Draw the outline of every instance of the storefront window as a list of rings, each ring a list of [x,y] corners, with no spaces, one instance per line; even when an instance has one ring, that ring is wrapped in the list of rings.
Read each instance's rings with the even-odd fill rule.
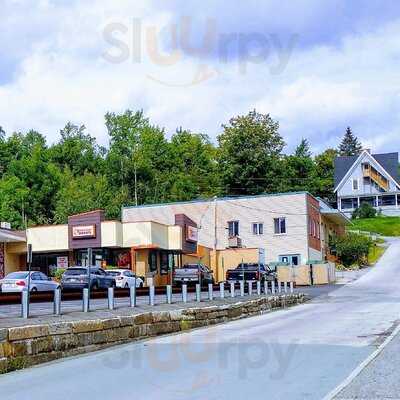
[[[168,252],[161,252],[160,255],[160,274],[163,275],[167,275],[169,270],[169,256]]]
[[[149,271],[152,272],[157,272],[157,252],[155,251],[150,251],[149,256],[149,261],[148,259],[149,267]]]

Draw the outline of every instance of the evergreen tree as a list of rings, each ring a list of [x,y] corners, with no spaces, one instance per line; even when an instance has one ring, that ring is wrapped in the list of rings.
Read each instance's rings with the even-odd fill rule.
[[[347,127],[346,132],[339,146],[339,154],[342,156],[353,156],[358,155],[361,153],[362,149],[362,145],[360,141],[358,139],[353,133],[350,127]]]

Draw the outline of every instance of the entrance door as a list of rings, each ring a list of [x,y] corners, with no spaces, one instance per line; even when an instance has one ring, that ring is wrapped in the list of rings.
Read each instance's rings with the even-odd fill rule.
[[[279,261],[282,263],[288,264],[292,266],[296,266],[300,265],[300,262],[301,256],[297,254],[295,255],[285,255],[279,256]]]

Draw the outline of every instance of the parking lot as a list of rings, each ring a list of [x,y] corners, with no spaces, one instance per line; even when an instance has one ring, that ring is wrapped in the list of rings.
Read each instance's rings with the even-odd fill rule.
[[[327,294],[338,288],[342,285],[324,285],[322,286],[300,287],[294,289],[294,293],[304,293],[313,298]],[[53,302],[44,302],[40,303],[30,303],[30,316],[41,316],[48,315],[53,313]],[[18,317],[21,313],[21,304],[4,304],[0,306],[0,318]],[[63,313],[82,311],[82,300],[68,300],[62,302],[61,309]],[[108,301],[105,297],[104,299],[91,299],[90,304],[91,310],[98,310],[107,309],[108,305]],[[115,308],[129,307],[129,297],[116,297],[114,300]],[[137,307],[149,304],[149,296],[137,296]],[[155,295],[155,306],[166,303],[166,295]],[[175,293],[172,297],[172,302],[177,303],[182,302],[182,295]],[[188,292],[186,301],[191,302],[195,302],[195,293]],[[201,297],[202,301],[208,301],[208,292],[203,290]],[[216,299],[220,297],[220,290],[214,290],[213,297]],[[235,290],[235,297],[240,297],[240,290]],[[226,289],[225,294],[226,298],[231,295]]]

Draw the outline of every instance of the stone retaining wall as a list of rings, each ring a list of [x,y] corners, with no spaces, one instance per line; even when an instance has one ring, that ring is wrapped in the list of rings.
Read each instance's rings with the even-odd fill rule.
[[[120,316],[112,318],[50,323],[39,325],[24,326],[0,329],[0,374],[68,356],[80,354],[135,340],[207,326],[265,313],[277,309],[302,303],[307,299],[301,294],[294,294],[281,296],[239,301],[237,303],[166,311],[155,311],[129,316]]]

